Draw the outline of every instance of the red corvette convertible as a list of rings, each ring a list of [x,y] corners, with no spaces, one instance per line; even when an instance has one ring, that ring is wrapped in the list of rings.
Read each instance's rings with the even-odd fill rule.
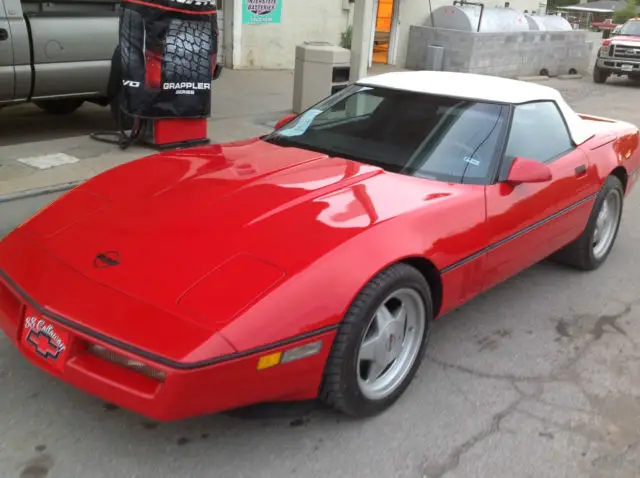
[[[537,84],[487,76],[445,72],[400,72],[371,77],[353,84],[297,116],[284,118],[271,134],[246,141],[156,154],[112,169],[69,191],[0,241],[0,327],[32,364],[101,399],[159,420],[172,420],[260,403],[318,398],[341,412],[361,417],[381,412],[403,395],[421,363],[433,320],[545,257],[585,270],[595,270],[613,249],[625,199],[637,180],[639,129],[628,123],[575,113],[556,90]]]

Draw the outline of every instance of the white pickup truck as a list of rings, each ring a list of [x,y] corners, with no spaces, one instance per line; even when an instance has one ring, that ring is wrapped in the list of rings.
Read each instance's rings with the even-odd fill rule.
[[[47,112],[54,114],[70,114],[87,101],[107,106],[118,89],[120,81],[110,80],[111,64],[118,42],[119,1],[115,0],[0,0],[0,107],[31,101]]]

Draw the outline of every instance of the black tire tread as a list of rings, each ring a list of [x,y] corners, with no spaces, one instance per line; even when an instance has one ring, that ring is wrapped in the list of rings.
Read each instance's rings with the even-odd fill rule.
[[[212,62],[212,39],[213,27],[211,23],[200,21],[194,21],[175,19],[169,23],[163,59],[163,69],[164,81],[175,82],[211,82],[213,73]]]
[[[127,114],[121,109],[120,104],[123,96],[122,87],[122,76],[121,51],[120,46],[117,46],[113,53],[108,88],[109,108],[114,122],[123,130],[131,130],[133,126],[133,118]]]
[[[120,51],[121,71],[126,80],[137,81],[144,84],[146,74],[145,69],[144,48],[145,50],[144,40],[145,24],[142,16],[139,12],[126,8],[123,9],[120,24]]]

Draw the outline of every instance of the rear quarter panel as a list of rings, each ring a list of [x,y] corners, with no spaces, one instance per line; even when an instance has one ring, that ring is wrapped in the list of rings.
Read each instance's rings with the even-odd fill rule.
[[[607,177],[615,171],[622,174],[626,179],[626,187],[625,194],[629,193],[636,184],[638,169],[640,162],[640,133],[637,127],[629,123],[588,115],[581,115],[585,120],[603,123],[599,125],[600,132],[579,147],[588,154],[592,165],[596,169],[599,182],[603,184]]]

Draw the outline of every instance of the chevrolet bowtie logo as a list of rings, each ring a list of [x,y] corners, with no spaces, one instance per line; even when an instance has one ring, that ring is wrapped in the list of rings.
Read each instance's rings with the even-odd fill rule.
[[[103,268],[112,267],[116,266],[120,264],[120,253],[117,251],[107,251],[109,252],[100,253],[95,257],[94,262],[94,266],[97,268]]]
[[[46,359],[51,358],[55,360],[59,357],[61,350],[53,340],[49,336],[42,332],[36,332],[31,330],[26,339],[29,344],[33,346],[37,354],[45,358]]]

